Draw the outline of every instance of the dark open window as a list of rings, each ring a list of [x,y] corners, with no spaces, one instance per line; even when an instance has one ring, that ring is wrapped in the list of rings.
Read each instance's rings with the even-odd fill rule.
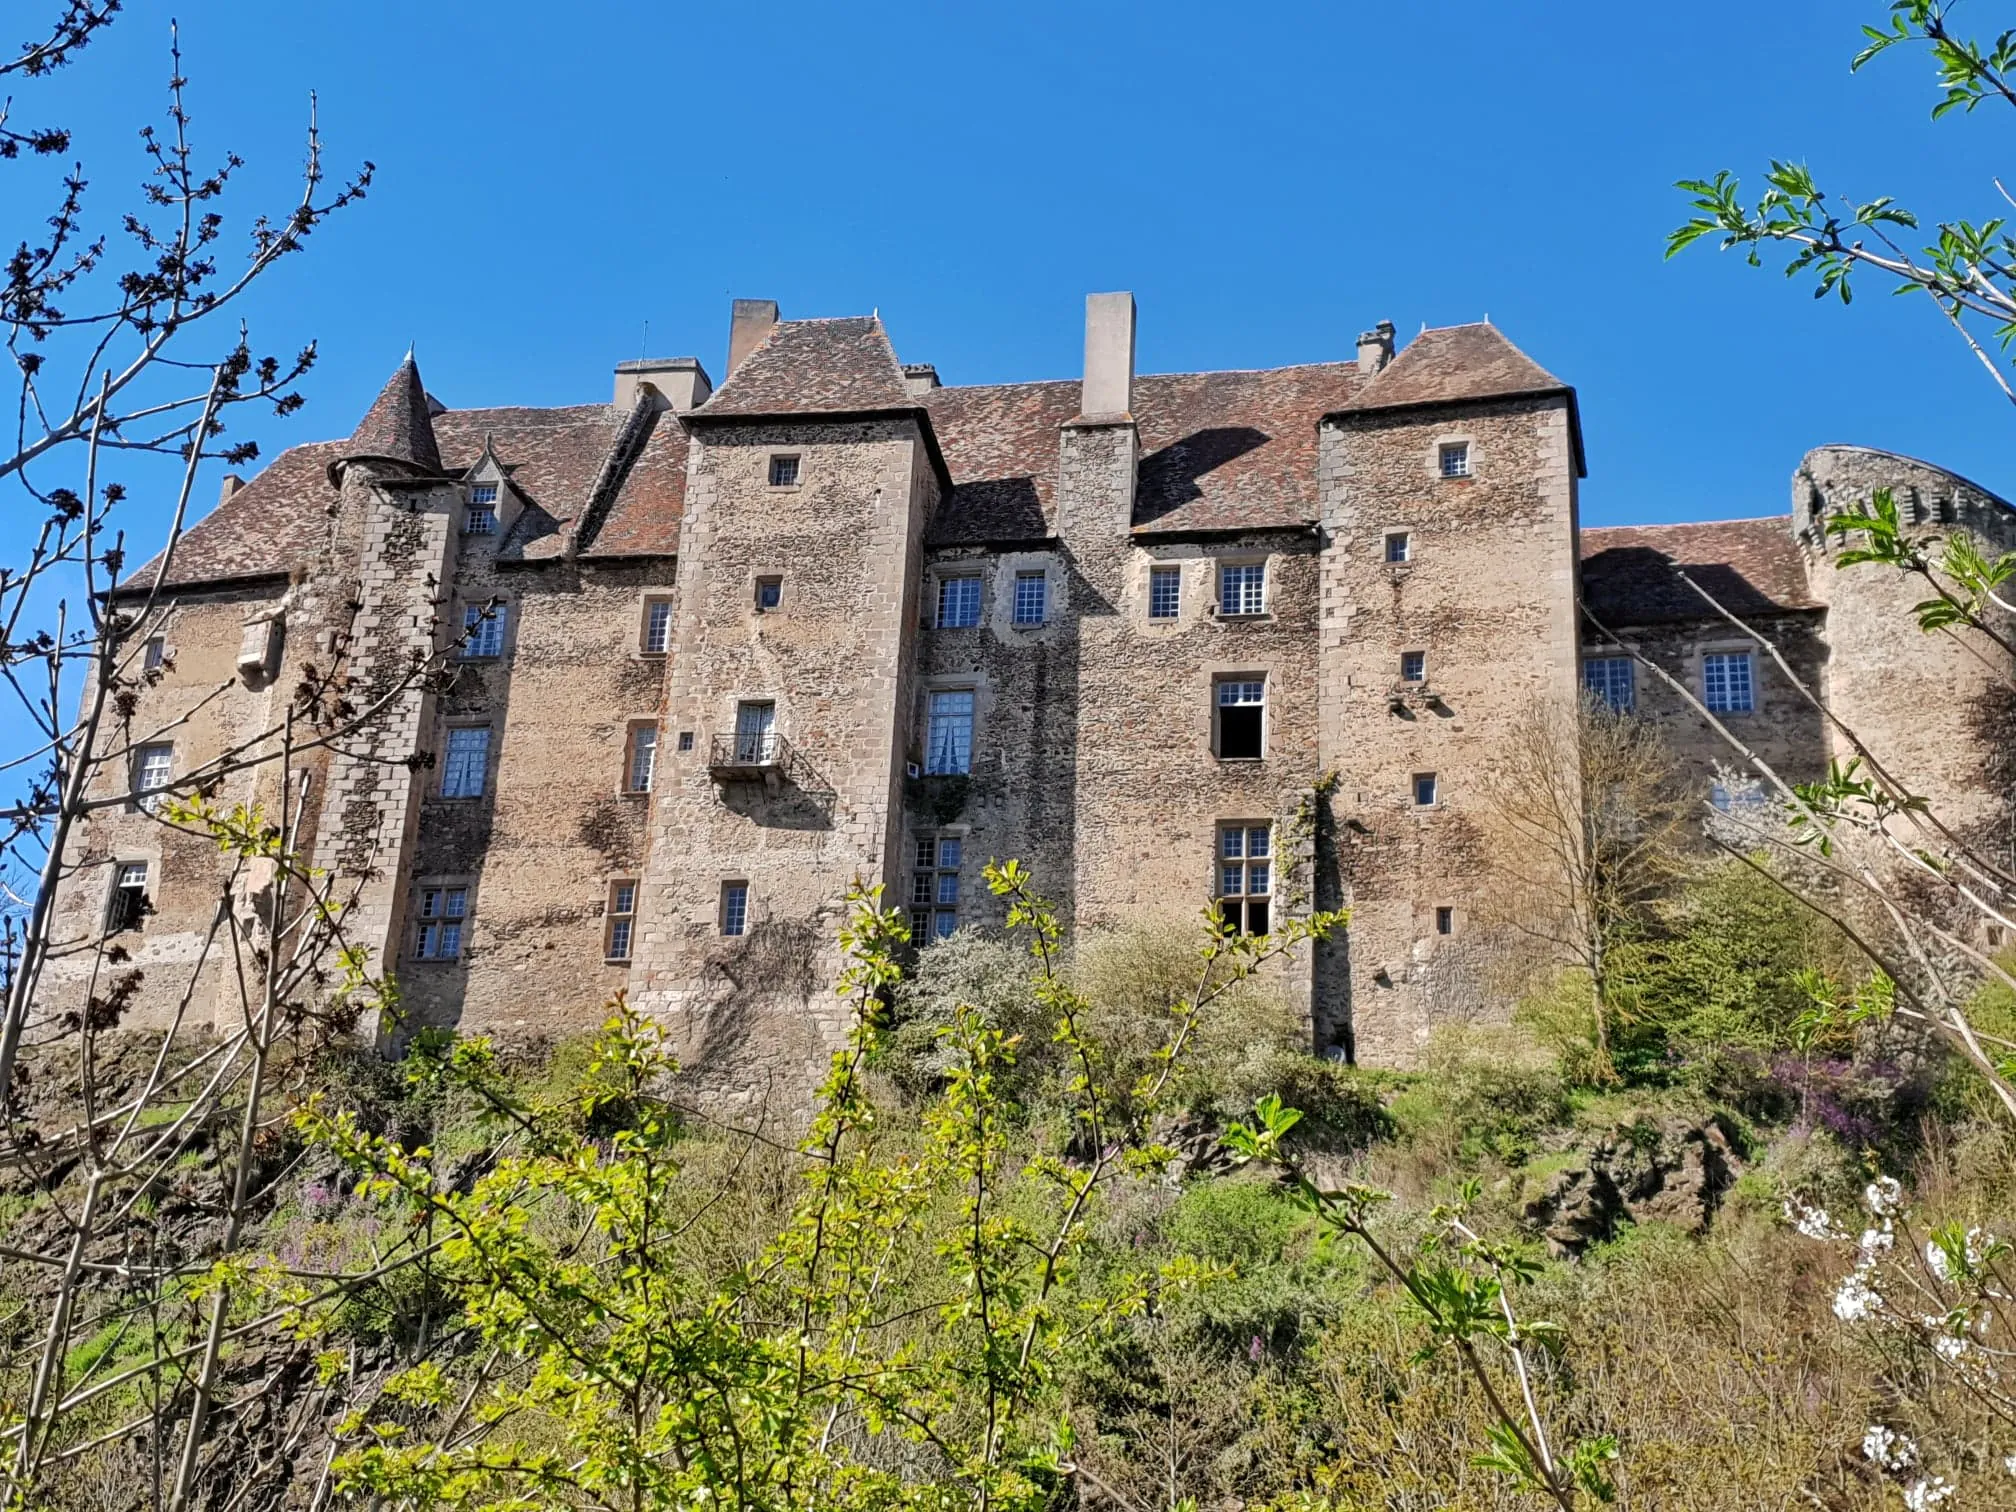
[[[142,929],[145,915],[151,910],[147,892],[148,863],[142,861],[119,863],[108,902],[106,924],[107,934]]]
[[[1263,756],[1265,702],[1265,683],[1263,679],[1221,679],[1215,687],[1216,753],[1221,760],[1259,759]]]

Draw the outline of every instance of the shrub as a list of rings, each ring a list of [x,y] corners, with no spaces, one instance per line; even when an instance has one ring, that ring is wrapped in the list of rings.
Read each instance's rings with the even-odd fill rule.
[[[1487,1154],[1512,1163],[1530,1155],[1537,1134],[1566,1120],[1571,1108],[1567,1086],[1553,1057],[1517,1030],[1447,1024],[1431,1035],[1423,1073],[1390,1102],[1389,1111],[1403,1140],[1428,1146],[1452,1157],[1473,1161]]]

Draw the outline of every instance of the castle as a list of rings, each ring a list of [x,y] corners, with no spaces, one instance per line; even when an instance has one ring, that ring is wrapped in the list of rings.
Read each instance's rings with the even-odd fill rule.
[[[224,496],[175,548],[159,601],[127,641],[146,677],[125,720],[132,798],[89,819],[60,905],[65,939],[112,933],[143,973],[133,1021],[236,1012],[200,955],[221,874],[214,846],[161,823],[152,798],[248,740],[269,751],[304,678],[342,673],[369,734],[302,756],[299,846],[356,898],[347,933],[395,969],[414,1019],[518,1035],[588,1027],[618,989],[668,1024],[687,1063],[729,1098],[802,1088],[844,1031],[833,939],[852,879],[883,883],[924,942],[1001,917],[979,874],[988,858],[1021,857],[1075,929],[1195,916],[1212,899],[1243,929],[1264,933],[1277,908],[1350,905],[1351,927],[1290,971],[1317,1050],[1405,1065],[1438,1021],[1491,1012],[1484,902],[1494,883],[1477,797],[1508,719],[1534,699],[1572,702],[1583,687],[1654,717],[1701,775],[1726,754],[1702,718],[1595,631],[1581,610],[1671,673],[1791,778],[1815,776],[1839,742],[1758,647],[1675,576],[1676,563],[1760,631],[1870,740],[1963,823],[2007,832],[1999,737],[1978,649],[1916,632],[1898,573],[1832,571],[1823,514],[1891,484],[1928,528],[1955,522],[2006,545],[2010,506],[1930,465],[1855,448],[1820,448],[1799,467],[1790,518],[1580,531],[1583,443],[1575,393],[1487,323],[1424,330],[1397,353],[1390,323],[1359,337],[1353,360],[1258,371],[1136,375],[1134,299],[1122,292],[1087,299],[1083,380],[944,387],[929,364],[901,364],[877,318],[782,320],[774,302],[736,300],[721,386],[692,357],[619,363],[611,402],[552,408],[444,409],[407,358],[348,440],[297,446]],[[278,807],[272,768],[226,775],[216,793]],[[89,953],[50,963],[47,991],[81,993]],[[414,665],[447,651],[453,678],[413,678]],[[123,602],[136,612],[160,564],[140,570]]]

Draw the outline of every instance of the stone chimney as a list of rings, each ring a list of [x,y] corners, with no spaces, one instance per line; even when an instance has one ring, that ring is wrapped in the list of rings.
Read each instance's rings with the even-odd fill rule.
[[[1361,333],[1357,339],[1357,362],[1361,375],[1368,378],[1382,370],[1394,356],[1395,328],[1390,320],[1380,320],[1372,330]]]
[[[218,503],[222,504],[229,501],[245,484],[244,479],[236,473],[226,473],[221,479]]]
[[[633,408],[640,390],[647,387],[656,392],[675,413],[685,413],[697,408],[711,393],[711,380],[698,360],[691,357],[628,360],[615,365],[614,406],[625,414]]]
[[[731,375],[752,350],[764,339],[780,318],[777,301],[767,300],[735,299],[732,307],[731,330],[727,372]]]
[[[1130,414],[1135,364],[1136,307],[1130,292],[1088,294],[1086,304],[1085,362],[1080,411],[1083,417],[1120,417]]]
[[[902,363],[902,375],[906,393],[912,396],[920,396],[942,387],[935,365],[925,363]]]

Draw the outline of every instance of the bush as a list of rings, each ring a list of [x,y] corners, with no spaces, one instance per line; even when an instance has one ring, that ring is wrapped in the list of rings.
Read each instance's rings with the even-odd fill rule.
[[[1563,1123],[1572,1111],[1567,1085],[1554,1058],[1517,1030],[1448,1024],[1431,1035],[1423,1073],[1391,1102],[1388,1109],[1403,1140],[1431,1147],[1448,1156],[1471,1162],[1487,1155],[1515,1164],[1530,1155],[1540,1132]]]
[[[1205,1110],[1225,1120],[1246,1117],[1258,1099],[1271,1093],[1304,1115],[1290,1137],[1290,1148],[1335,1153],[1356,1152],[1393,1135],[1394,1124],[1379,1095],[1388,1079],[1377,1073],[1361,1071],[1339,1062],[1265,1045],[1227,1073],[1220,1085],[1220,1097]]]
[[[884,1038],[875,1063],[907,1097],[921,1100],[941,1085],[953,1058],[941,1037],[962,1004],[976,1008],[990,1026],[1020,1037],[1017,1070],[1007,1090],[1013,1096],[1046,1062],[1051,1053],[1046,1022],[1030,990],[1031,960],[1024,948],[1004,940],[963,930],[923,951],[896,990],[889,1033]]]

